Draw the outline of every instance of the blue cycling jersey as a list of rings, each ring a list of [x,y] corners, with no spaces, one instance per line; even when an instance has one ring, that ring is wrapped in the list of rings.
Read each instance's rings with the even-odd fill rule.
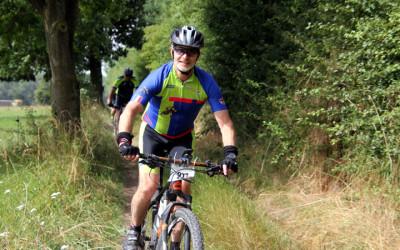
[[[169,138],[178,138],[192,131],[194,127],[194,121],[205,102],[208,101],[213,112],[227,109],[225,104],[219,87],[213,77],[205,71],[195,66],[193,73],[187,81],[183,82],[179,79],[172,62],[166,64],[149,74],[132,96],[131,100],[139,103],[146,107],[145,111],[143,115],[143,120],[157,132]]]

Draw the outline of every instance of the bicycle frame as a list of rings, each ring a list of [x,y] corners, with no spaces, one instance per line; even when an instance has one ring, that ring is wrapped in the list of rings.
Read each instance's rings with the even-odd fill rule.
[[[171,215],[177,207],[191,210],[192,196],[188,194],[183,193],[181,186],[183,180],[190,181],[190,180],[183,178],[177,178],[178,180],[171,178],[164,184],[164,168],[176,164],[182,164],[188,166],[193,166],[191,171],[196,171],[195,166],[207,167],[207,170],[196,170],[199,171],[203,171],[210,176],[221,173],[221,166],[216,164],[211,164],[209,160],[205,163],[195,162],[190,162],[190,159],[183,158],[181,159],[175,159],[150,155],[145,155],[141,154],[140,158],[149,160],[146,163],[150,165],[159,165],[160,169],[156,192],[150,202],[148,212],[151,210],[152,231],[150,240],[147,236],[144,240],[151,242],[147,245],[152,249],[156,248],[167,249],[168,231],[168,222]],[[143,229],[142,233],[144,237],[146,233],[145,225],[141,228]],[[183,200],[184,201],[178,201],[178,197]],[[156,244],[161,242],[162,246]],[[157,237],[155,234],[157,231]]]
[[[152,230],[155,230],[154,225],[156,219],[157,213],[158,215],[161,208],[162,212],[160,215],[160,219],[159,224],[157,229],[158,233],[158,238],[161,238],[163,243],[167,237],[167,231],[168,227],[167,224],[169,217],[173,211],[177,206],[187,208],[191,210],[191,206],[192,196],[184,193],[181,188],[180,189],[182,180],[172,182],[168,182],[163,186],[163,181],[164,167],[160,167],[159,179],[158,184],[157,190],[151,201],[149,206],[148,211],[152,210]],[[163,198],[168,204],[163,208],[161,204]],[[179,197],[186,201],[184,202],[175,201]],[[152,246],[156,245],[156,242],[150,242]]]

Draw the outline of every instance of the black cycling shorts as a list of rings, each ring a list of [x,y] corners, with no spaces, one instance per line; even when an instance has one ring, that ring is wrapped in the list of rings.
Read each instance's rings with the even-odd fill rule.
[[[125,107],[130,100],[130,98],[127,98],[122,96],[118,94],[116,94],[115,96],[114,94],[113,104],[116,109],[121,109],[121,107]]]
[[[162,135],[157,132],[146,123],[142,122],[140,130],[139,141],[139,148],[141,153],[148,154],[154,154],[158,156],[167,156],[171,149],[175,147],[180,146],[190,149],[194,149],[194,130],[190,133],[178,138],[174,138],[174,139],[166,137]],[[148,167],[141,163],[140,170],[149,173],[158,173],[158,168],[152,169]],[[179,158],[181,156],[176,156]]]

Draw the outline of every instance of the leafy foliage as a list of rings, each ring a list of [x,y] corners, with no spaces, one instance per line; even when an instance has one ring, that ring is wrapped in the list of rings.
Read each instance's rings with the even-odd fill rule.
[[[149,70],[155,69],[169,58],[167,38],[174,26],[193,25],[205,35],[205,47],[198,65],[211,72],[221,87],[240,137],[267,139],[273,149],[272,163],[295,167],[306,157],[318,154],[326,161],[325,172],[340,171],[349,174],[366,172],[376,168],[390,182],[398,182],[398,139],[399,65],[399,4],[392,1],[293,0],[289,1],[192,1],[190,7],[187,1],[153,1],[146,2],[147,20],[150,25],[145,28],[145,42],[141,55],[145,60]]]
[[[7,0],[0,3],[0,11],[2,14],[0,18],[0,80],[33,80],[35,74],[43,71],[48,73],[48,62],[46,48],[46,40],[44,32],[43,25],[39,16],[35,15],[35,11],[31,5],[27,1],[19,0],[11,1]]]
[[[75,51],[79,57],[78,64],[85,70],[89,69],[88,65],[89,61],[89,56],[95,56],[99,61],[112,62],[122,56],[126,56],[127,51],[127,47],[136,47],[140,48],[142,41],[142,27],[144,24],[140,17],[143,0],[134,1],[136,0],[115,1],[103,0],[101,1],[81,1],[79,6],[80,16],[75,43],[76,46]]]
[[[399,54],[396,48],[399,42],[398,34],[399,28],[399,5],[388,1],[336,1],[320,1],[313,11],[318,13],[302,33],[296,33],[298,43],[301,49],[291,55],[291,59],[281,63],[281,68],[286,74],[285,78],[290,89],[289,96],[292,110],[302,111],[290,116],[289,120],[296,128],[303,127],[305,131],[313,128],[325,132],[329,139],[324,143],[331,148],[325,153],[340,160],[334,170],[358,174],[361,169],[380,168],[380,172],[390,181],[398,181],[398,123],[399,69],[398,64]],[[287,128],[277,118],[273,123],[291,136],[294,132]],[[292,153],[298,145],[288,138]],[[374,159],[378,159],[383,162],[378,165]],[[284,106],[275,102],[278,107]],[[293,60],[296,56],[298,63]]]

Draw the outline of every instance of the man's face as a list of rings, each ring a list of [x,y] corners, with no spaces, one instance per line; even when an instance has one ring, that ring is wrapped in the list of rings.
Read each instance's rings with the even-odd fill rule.
[[[132,77],[133,76],[129,75],[124,74],[124,77],[125,81],[129,81]]]
[[[189,72],[194,66],[200,54],[199,50],[195,48],[183,46],[175,46],[171,49],[171,53],[173,56],[174,60],[174,64],[178,69],[179,71],[184,72]]]

